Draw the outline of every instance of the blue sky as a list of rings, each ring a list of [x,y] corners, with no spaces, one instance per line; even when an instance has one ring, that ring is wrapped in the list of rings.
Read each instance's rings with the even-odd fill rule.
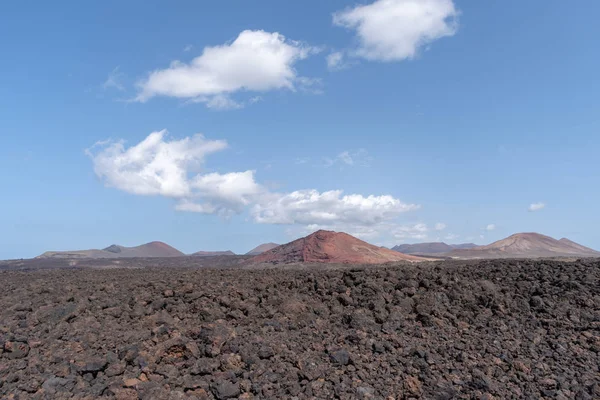
[[[242,253],[263,242],[286,242],[317,228],[344,230],[381,245],[434,240],[487,243],[520,231],[535,231],[600,249],[598,198],[600,191],[600,78],[598,2],[585,0],[576,7],[559,1],[495,2],[382,0],[357,2],[336,0],[295,2],[265,1],[178,2],[177,7],[159,1],[47,2],[4,2],[0,7],[0,40],[3,55],[0,70],[0,117],[3,127],[0,155],[0,259],[31,257],[46,251],[105,247],[113,243],[133,245],[160,239],[186,252],[229,249]]]

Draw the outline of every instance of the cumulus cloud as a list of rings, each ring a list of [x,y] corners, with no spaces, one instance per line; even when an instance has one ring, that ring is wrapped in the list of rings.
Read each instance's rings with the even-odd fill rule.
[[[496,229],[496,225],[494,224],[488,224],[485,229],[487,231],[492,231]]]
[[[545,203],[541,202],[537,202],[539,203],[534,203],[530,204],[529,208],[527,209],[531,212],[533,212],[541,210],[546,207]]]
[[[158,195],[176,199],[176,210],[228,216],[247,211],[254,222],[266,224],[281,224],[311,226],[317,225],[343,227],[354,226],[358,230],[380,232],[383,225],[387,231],[391,230],[393,220],[403,213],[418,209],[418,205],[405,203],[390,195],[379,195],[343,194],[342,190],[319,191],[312,189],[283,193],[272,191],[265,185],[257,183],[254,170],[222,173],[203,171],[206,156],[227,148],[227,142],[222,140],[210,140],[201,135],[178,139],[169,139],[166,130],[152,133],[138,144],[127,147],[123,141],[101,141],[86,151],[92,160],[95,173],[106,186],[137,195]],[[416,231],[420,233],[420,226],[415,226]]]
[[[458,26],[457,22],[458,12],[452,0],[379,0],[367,5],[360,5],[333,14],[333,24],[355,31],[359,43],[354,55],[370,60],[383,61],[396,61],[414,58],[422,47],[438,39],[455,34]],[[336,60],[332,59],[334,66]]]
[[[245,207],[252,203],[258,195],[266,190],[261,185],[257,184],[254,177],[255,171],[247,171],[243,172],[232,172],[223,174],[215,173],[210,173],[196,176],[191,180],[190,185],[193,191],[193,197],[200,199],[201,203],[192,203],[189,199],[178,205],[177,209],[184,211],[194,211],[212,214],[217,213],[222,214],[241,213]],[[201,206],[197,210],[193,210],[193,206]]]
[[[136,145],[126,148],[124,141],[111,141],[99,142],[85,152],[92,158],[95,174],[107,185],[136,195],[159,195],[169,197],[185,197],[191,194],[189,178],[188,173],[200,167],[206,155],[225,149],[227,145],[227,141],[217,140],[208,140],[199,134],[179,140],[165,140],[166,130],[153,133]]]
[[[329,224],[336,223],[340,224],[349,223],[361,225],[374,225],[383,221],[395,218],[404,212],[419,209],[418,205],[404,203],[390,195],[374,196],[375,195],[365,196],[357,194],[346,195],[340,190],[334,190],[323,192],[319,192],[315,190],[301,190],[286,194],[272,193],[262,199],[252,208],[252,216],[257,223],[282,224]]]
[[[295,90],[298,85],[306,85],[306,79],[298,76],[295,67],[296,63],[318,50],[303,43],[286,39],[283,35],[259,30],[245,30],[233,42],[218,46],[204,48],[202,54],[188,63],[173,61],[169,67],[151,72],[147,78],[139,83],[139,91],[136,101],[144,102],[156,96],[164,96],[195,100],[217,108],[229,107],[233,102],[228,96],[238,91],[263,92],[281,89]]]
[[[435,228],[436,231],[441,231],[445,229],[446,229],[447,225],[443,223],[436,223]]]

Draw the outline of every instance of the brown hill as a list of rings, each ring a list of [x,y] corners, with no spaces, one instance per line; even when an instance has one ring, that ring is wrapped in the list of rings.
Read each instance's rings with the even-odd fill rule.
[[[231,256],[236,255],[236,254],[229,250],[225,251],[201,251],[191,254],[190,255],[190,256],[203,257],[224,256]]]
[[[600,252],[596,251],[592,249],[579,244],[570,240],[566,238],[562,238],[558,241],[565,245],[571,248],[575,251],[579,251],[583,253],[587,253],[592,252],[597,254],[597,256],[600,256]]]
[[[395,246],[391,249],[405,254],[412,254],[437,255],[447,253],[455,249],[467,249],[476,247],[478,246],[472,243],[454,244],[447,244],[443,242],[433,242],[429,243],[404,244]]]
[[[88,250],[66,251],[51,251],[47,252],[35,258],[110,258],[155,257],[175,257],[184,256],[183,253],[163,242],[156,241],[133,247],[128,247],[117,245],[113,245],[101,250],[96,249]]]
[[[454,250],[448,254],[453,257],[462,258],[528,258],[551,257],[600,257],[600,253],[594,250],[578,244],[567,239],[557,240],[551,237],[536,233],[517,233],[506,238],[495,242],[491,244],[470,249]]]
[[[334,263],[375,264],[397,261],[423,261],[427,259],[400,253],[389,249],[372,245],[345,233],[320,230],[310,235],[277,247],[261,254],[251,259],[251,263],[288,263],[301,262]]]
[[[246,253],[246,255],[256,255],[261,254],[281,245],[275,243],[269,242],[271,243],[265,243],[258,246]]]

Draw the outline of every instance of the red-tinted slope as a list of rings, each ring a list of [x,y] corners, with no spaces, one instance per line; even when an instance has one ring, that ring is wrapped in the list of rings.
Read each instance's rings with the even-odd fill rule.
[[[254,257],[251,261],[255,263],[287,263],[300,262],[333,263],[374,264],[398,261],[424,261],[424,258],[407,255],[388,249],[375,246],[342,232],[337,232],[320,230],[308,236],[280,246]]]

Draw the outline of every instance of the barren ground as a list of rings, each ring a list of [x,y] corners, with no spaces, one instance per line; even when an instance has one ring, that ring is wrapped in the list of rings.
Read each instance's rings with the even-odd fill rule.
[[[177,267],[178,259],[77,263],[68,269],[40,261],[4,263],[0,277],[0,398],[96,398],[141,399],[312,398],[363,398],[492,399],[517,398],[600,399],[600,260],[560,261],[501,260],[470,262],[447,262],[373,267],[299,266],[289,269],[205,269],[211,261],[195,260],[186,268]]]

